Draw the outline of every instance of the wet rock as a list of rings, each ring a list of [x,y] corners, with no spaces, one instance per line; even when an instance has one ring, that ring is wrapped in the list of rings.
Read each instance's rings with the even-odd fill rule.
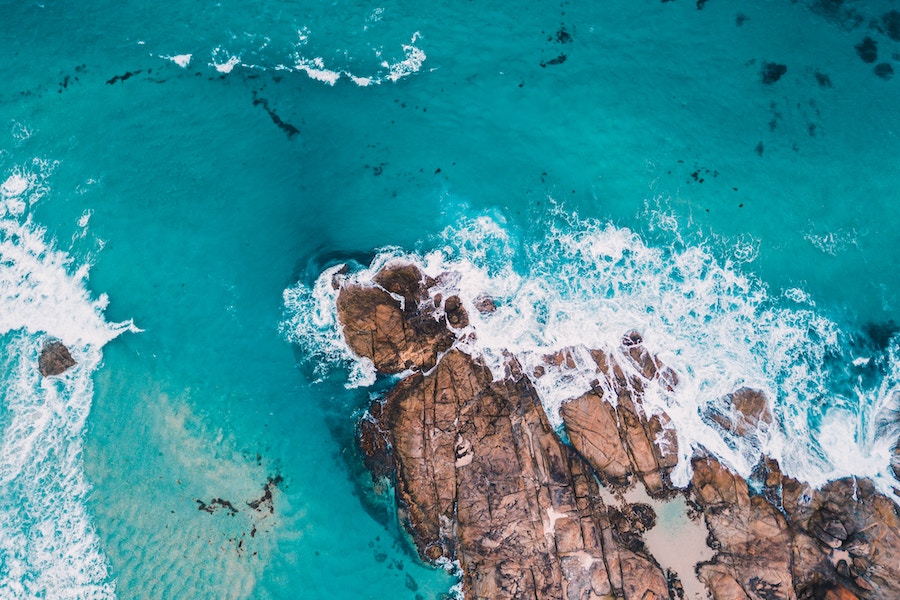
[[[474,307],[482,314],[490,314],[495,312],[497,308],[495,301],[490,296],[484,295],[480,295],[474,299]]]
[[[716,598],[899,598],[900,542],[897,508],[892,500],[879,494],[869,480],[837,480],[818,490],[782,475],[773,460],[764,484],[767,489],[762,495],[751,494],[746,481],[735,475],[713,458],[695,458],[691,490],[692,497],[702,511],[717,553],[711,562],[700,567],[699,574]],[[781,508],[770,500],[775,489],[777,485]]]
[[[786,73],[787,69],[786,65],[770,62],[764,62],[762,66],[761,73],[762,82],[768,85],[776,82]]]
[[[623,348],[626,348],[633,367],[637,367],[642,375],[626,377],[623,369],[614,359],[599,351],[592,352],[602,382],[591,391],[563,405],[561,415],[573,447],[584,457],[604,480],[613,484],[625,484],[633,473],[645,484],[649,493],[656,495],[664,494],[668,489],[668,477],[678,460],[678,441],[669,425],[669,417],[663,413],[648,415],[643,407],[642,394],[645,385],[653,380],[670,387],[677,383],[674,373],[665,368],[643,348],[641,337],[637,332],[631,332],[623,337]],[[614,398],[616,406],[611,403]]]
[[[395,262],[390,264],[374,275],[373,281],[390,293],[402,296],[409,309],[413,309],[424,296],[423,290],[433,284],[421,272],[416,266],[410,263]]]
[[[428,282],[414,265],[400,263],[387,266],[374,277],[376,286],[342,282],[337,301],[338,317],[343,325],[343,334],[349,346],[357,355],[371,359],[378,370],[385,374],[397,373],[409,368],[429,369],[435,365],[438,354],[449,349],[456,337],[441,321],[434,318],[434,309],[420,285],[425,286]]]
[[[631,598],[667,598],[667,579],[658,565],[631,542],[634,525],[623,533],[611,522],[590,468],[551,428],[533,387],[514,358],[509,360],[506,379],[495,381],[491,370],[460,351],[446,352],[427,375],[418,370],[400,381],[382,402],[373,403],[359,428],[361,447],[375,475],[393,477],[399,515],[424,560],[458,559],[463,571],[463,588],[469,598],[590,598],[616,595]],[[379,286],[343,285],[339,295],[339,314],[347,331],[369,331],[367,338],[348,336],[348,341],[375,357],[378,369],[395,368],[402,356],[425,357],[447,338],[415,333],[428,282],[407,267],[379,278]],[[365,311],[384,314],[404,336],[381,335],[377,331],[388,326]],[[444,299],[444,309],[455,313],[459,308],[451,298]],[[646,523],[646,514],[627,522]]]
[[[701,580],[710,588],[714,598],[745,598],[784,599],[793,598],[791,537],[786,520],[781,513],[761,496],[751,496],[746,481],[732,473],[712,457],[693,460],[694,473],[691,484],[694,499],[702,509],[711,535],[719,549],[712,561],[698,569]]]
[[[560,411],[572,446],[563,443],[549,424],[533,386],[514,357],[507,357],[505,376],[498,378],[480,361],[453,348],[452,315],[463,309],[459,298],[428,294],[433,283],[411,264],[399,263],[386,267],[371,286],[339,280],[338,310],[348,344],[385,374],[414,367],[384,399],[373,403],[358,426],[359,444],[374,479],[393,481],[399,517],[424,561],[459,560],[463,590],[468,598],[663,599],[678,591],[645,548],[641,535],[655,523],[651,507],[635,503],[612,509],[603,504],[597,479],[621,485],[636,477],[657,497],[676,492],[667,478],[678,460],[678,444],[666,413],[651,413],[643,402],[648,385],[674,390],[679,377],[648,351],[639,332],[627,332],[614,352],[569,348],[550,354],[531,373],[536,378],[551,370],[583,369],[585,360],[593,360],[597,376],[590,391],[566,403]],[[816,490],[783,474],[775,461],[763,456],[748,482],[700,449],[692,460],[693,474],[688,492],[690,503],[705,521],[715,556],[696,571],[715,599],[775,600],[900,598],[900,514],[894,501],[878,493],[870,480],[841,479]],[[732,435],[750,435],[775,423],[762,392],[744,387],[722,399],[723,410],[706,416]],[[266,506],[272,495],[266,486],[257,506]],[[214,500],[200,510],[224,508]]]
[[[763,427],[773,424],[773,417],[768,408],[768,402],[762,391],[749,388],[742,388],[731,394],[727,395],[720,410],[711,414],[710,418],[726,430],[739,436],[746,436],[758,430],[762,424]]]
[[[550,426],[533,388],[514,362],[509,365],[509,378],[496,383],[488,369],[460,351],[449,351],[429,375],[414,374],[401,381],[385,401],[378,428],[387,438],[387,443],[367,446],[388,449],[396,471],[398,505],[403,520],[424,559],[458,559],[463,569],[463,586],[468,598],[585,598],[608,595],[617,590],[628,597],[667,598],[666,578],[659,567],[645,555],[628,547],[621,532],[611,523],[587,464],[559,440]]]
[[[854,46],[855,49],[859,57],[866,63],[874,63],[877,59],[878,50],[877,49],[877,42],[867,35],[862,41]]]
[[[444,304],[444,308],[448,324],[457,329],[463,328],[469,325],[468,315],[458,296],[453,295],[447,298]]]
[[[878,493],[870,480],[849,478],[830,482],[819,490],[813,490],[804,484],[785,478],[784,491],[784,507],[791,521],[796,537],[804,536],[813,540],[804,553],[795,553],[795,579],[800,586],[823,579],[842,586],[861,598],[900,598],[900,519],[897,506],[894,501]],[[847,565],[846,570],[838,567],[842,559]]]
[[[65,345],[58,341],[51,341],[43,346],[39,359],[39,372],[44,377],[56,376],[63,373],[76,364],[69,351]]]

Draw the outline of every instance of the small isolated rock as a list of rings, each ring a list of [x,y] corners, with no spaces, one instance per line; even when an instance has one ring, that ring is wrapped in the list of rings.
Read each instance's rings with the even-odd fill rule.
[[[468,315],[458,296],[454,295],[449,297],[445,300],[444,307],[448,323],[453,327],[459,329],[469,325]]]
[[[48,342],[43,348],[39,360],[39,371],[43,377],[56,376],[62,374],[77,363],[72,357],[65,345],[58,341]]]
[[[474,299],[474,306],[480,313],[485,314],[494,313],[497,308],[495,301],[489,295],[480,295]]]

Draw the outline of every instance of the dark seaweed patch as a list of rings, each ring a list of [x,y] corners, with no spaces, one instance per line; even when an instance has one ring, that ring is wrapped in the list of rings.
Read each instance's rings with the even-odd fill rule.
[[[271,109],[267,100],[258,96],[256,92],[253,92],[253,106],[262,106],[263,108],[268,114],[275,125],[285,132],[288,138],[300,133],[299,129],[293,125],[284,121]]]
[[[855,45],[854,48],[861,59],[866,63],[874,63],[877,59],[878,50],[877,47],[877,42],[867,35],[863,40],[863,41]]]
[[[900,41],[900,13],[896,9],[882,15],[882,25],[885,33],[894,41]]]
[[[761,73],[762,82],[765,84],[771,84],[776,82],[786,73],[787,69],[786,65],[770,62],[764,62],[762,66]]]
[[[540,64],[541,68],[545,68],[546,66],[553,65],[558,65],[564,63],[567,59],[567,54],[561,54],[555,58],[551,59],[547,61],[542,61]]]
[[[817,70],[814,74],[818,84],[821,87],[832,88],[832,82],[829,75],[823,73]]]
[[[749,18],[748,16],[742,13],[738,13],[736,16],[735,20],[736,26],[740,27],[746,22],[750,19]]]
[[[573,37],[571,33],[566,29],[565,25],[561,25],[560,29],[556,33],[556,42],[563,44],[570,43],[573,41]]]
[[[880,63],[874,67],[874,73],[879,77],[883,79],[887,80],[892,78],[894,74],[894,70],[890,63]]]
[[[106,81],[107,85],[113,85],[119,82],[123,82],[138,74],[139,74],[143,71],[139,70],[134,72],[129,71],[121,75],[117,75]]]
[[[368,169],[372,169],[373,175],[375,176],[379,176],[383,174],[384,168],[388,163],[386,162],[379,163],[381,164],[371,166],[365,163],[364,168]]]
[[[863,332],[873,347],[878,350],[883,350],[887,348],[892,338],[900,331],[900,326],[892,319],[885,322],[869,322],[862,326]]]
[[[214,498],[208,504],[199,499],[195,500],[198,504],[198,510],[212,514],[221,508],[227,510],[231,516],[234,516],[238,511],[232,504],[231,502],[220,498]]]

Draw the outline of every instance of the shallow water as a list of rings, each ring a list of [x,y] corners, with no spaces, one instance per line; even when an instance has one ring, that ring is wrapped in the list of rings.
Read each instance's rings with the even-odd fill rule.
[[[504,318],[538,339],[503,339],[484,324],[485,346],[515,345],[525,354],[572,341],[566,323],[608,342],[634,326],[695,381],[701,401],[742,382],[767,388],[781,423],[797,423],[748,448],[721,438],[719,451],[740,471],[764,448],[813,480],[850,473],[884,476],[893,433],[878,426],[892,406],[900,283],[896,280],[898,80],[876,76],[875,64],[896,64],[899,48],[879,18],[893,7],[886,2],[710,2],[533,3],[523,7],[446,4],[422,8],[404,4],[271,2],[198,4],[0,2],[3,88],[0,92],[0,188],[4,227],[36,233],[2,236],[3,444],[15,443],[16,423],[41,423],[58,450],[24,449],[6,473],[0,503],[0,596],[100,597],[435,597],[449,590],[454,578],[419,564],[385,509],[367,497],[352,441],[353,416],[367,403],[368,390],[344,388],[344,367],[316,369],[322,334],[293,327],[305,308],[284,304],[283,291],[310,288],[323,268],[352,259],[365,266],[386,245],[427,258],[482,268],[514,308]],[[39,381],[35,372],[38,349],[51,336],[70,343],[81,364],[60,382]],[[681,420],[686,440],[715,443],[685,399]],[[612,295],[623,308],[583,327],[583,311],[607,308],[609,277],[621,284]],[[629,247],[633,260],[595,271],[591,264],[616,248]],[[80,550],[73,559],[22,541],[43,538]],[[865,64],[854,48],[867,34],[877,42],[878,60]],[[634,315],[661,302],[682,319],[648,320]],[[276,475],[271,514],[250,507]],[[788,67],[778,82],[762,83],[765,61]],[[690,313],[695,298],[726,298],[713,310]],[[33,313],[23,302],[35,289],[45,299]],[[828,452],[852,439],[853,454]],[[799,433],[819,451],[790,443]],[[65,418],[41,419],[49,405]],[[121,332],[130,319],[141,331]],[[18,257],[29,243],[35,258]],[[61,474],[49,487],[44,472]]]

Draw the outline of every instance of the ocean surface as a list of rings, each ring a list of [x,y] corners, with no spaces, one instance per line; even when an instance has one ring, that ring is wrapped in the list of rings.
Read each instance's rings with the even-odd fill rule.
[[[484,292],[497,299],[497,314],[475,318],[479,336],[466,350],[495,365],[505,349],[528,365],[560,347],[613,347],[634,328],[683,381],[676,394],[651,394],[651,408],[670,412],[685,453],[702,446],[745,475],[763,452],[779,459],[787,473],[815,484],[847,475],[869,476],[889,493],[900,375],[900,277],[900,73],[900,14],[891,0],[703,0],[493,3],[243,1],[195,2],[0,0],[0,583],[0,598],[444,598],[456,581],[452,573],[420,564],[388,507],[370,489],[353,442],[353,424],[371,397],[386,388],[341,345],[323,272],[346,262],[360,278],[394,256],[416,261],[428,272],[456,271],[448,285],[469,302]],[[777,422],[766,434],[745,441],[726,438],[699,415],[742,384],[766,390]],[[79,364],[59,378],[41,378],[36,367],[40,349],[53,338],[65,343]],[[586,384],[584,373],[546,377],[537,385],[549,415]],[[685,454],[675,481],[690,477]]]

